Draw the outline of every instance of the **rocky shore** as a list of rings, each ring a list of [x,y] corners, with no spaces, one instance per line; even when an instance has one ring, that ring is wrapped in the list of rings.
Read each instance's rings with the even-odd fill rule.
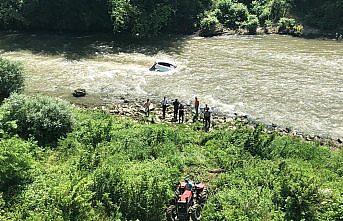
[[[244,125],[253,128],[257,127],[257,125],[262,124],[265,126],[265,133],[273,133],[275,132],[281,135],[296,137],[308,141],[316,142],[322,145],[328,146],[333,150],[343,147],[343,138],[334,138],[315,135],[310,135],[298,130],[274,124],[266,124],[256,120],[247,115],[238,113],[230,113],[230,114],[219,112],[212,112],[211,128],[218,128],[223,126],[234,129],[239,125]],[[162,109],[160,105],[160,101],[154,100],[152,102],[154,106],[151,110],[149,117],[146,117],[143,105],[144,101],[136,99],[135,100],[131,100],[121,97],[117,102],[100,106],[84,105],[81,104],[76,106],[87,109],[101,110],[110,114],[128,117],[138,121],[143,121],[149,123],[163,123],[174,124],[176,123],[173,117],[173,108],[171,104],[167,109],[166,118],[162,120]],[[184,125],[190,126],[193,124],[194,108],[190,105],[185,105],[186,108]],[[202,123],[202,117],[200,114],[198,121]],[[203,128],[199,127],[200,131]]]

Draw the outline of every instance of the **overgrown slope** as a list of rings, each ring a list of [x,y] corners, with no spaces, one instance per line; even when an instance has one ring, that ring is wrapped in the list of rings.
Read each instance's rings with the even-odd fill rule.
[[[252,130],[244,127],[233,130],[222,128],[206,133],[181,125],[153,125],[120,118],[99,112],[74,110],[74,115],[77,122],[73,131],[65,138],[60,140],[56,148],[40,147],[31,142],[4,135],[0,143],[0,179],[8,181],[5,188],[0,188],[0,220],[134,220],[155,221],[164,220],[164,212],[173,193],[174,185],[186,176],[196,181],[203,181],[209,185],[211,194],[203,212],[203,220],[341,220],[343,216],[343,151],[331,151],[326,147],[289,138],[264,134],[260,129]],[[215,174],[208,172],[214,169],[223,169],[225,173]]]

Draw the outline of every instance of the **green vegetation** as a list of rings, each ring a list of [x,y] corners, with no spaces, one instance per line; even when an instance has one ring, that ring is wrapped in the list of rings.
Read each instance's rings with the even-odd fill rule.
[[[143,220],[155,221],[164,220],[164,213],[169,201],[173,196],[174,187],[177,182],[187,176],[196,181],[203,181],[209,186],[210,198],[203,211],[203,220],[340,220],[343,216],[343,150],[332,151],[315,143],[302,141],[294,138],[265,134],[262,126],[252,129],[243,126],[233,129],[222,127],[208,133],[196,130],[197,126],[150,124],[117,117],[102,112],[92,111],[72,110],[75,123],[73,130],[65,137],[60,139],[55,148],[42,148],[33,141],[24,141],[14,135],[24,129],[14,131],[0,125],[3,137],[0,143],[0,218],[4,220]],[[2,106],[1,110],[6,110],[17,101],[26,100],[24,107],[31,107],[26,97],[16,95]],[[21,115],[14,114],[11,120],[18,122],[22,119]],[[225,172],[218,174],[208,172],[218,168]],[[33,98],[33,104],[48,98]],[[60,111],[67,107],[59,106]],[[60,137],[56,134],[47,137]],[[2,111],[0,115],[7,114]]]
[[[213,16],[214,15],[224,27],[235,30],[247,28],[250,34],[256,33],[255,27],[259,24],[262,28],[271,23],[277,27],[281,18],[297,19],[296,24],[306,24],[322,30],[338,31],[343,28],[343,4],[341,0],[217,0],[184,0],[180,1],[146,0],[137,1],[119,0],[76,0],[72,1],[62,0],[49,1],[39,0],[1,0],[0,5],[0,29],[11,30],[31,30],[81,32],[108,32],[112,30],[115,35],[123,35],[135,38],[144,38],[155,37],[161,33],[191,33],[200,29],[205,36],[210,36],[214,26],[218,26]],[[287,34],[294,34],[292,30]]]
[[[22,89],[24,82],[24,73],[23,68],[21,64],[4,59],[0,57],[0,102],[4,99],[8,97],[11,93],[18,92]]]
[[[214,36],[220,34],[223,30],[223,28],[221,24],[217,18],[212,14],[214,13],[209,13],[201,20],[200,25],[200,35],[206,37]]]
[[[249,15],[246,22],[244,24],[243,22],[243,27],[247,29],[250,35],[251,34],[256,34],[256,31],[259,25],[259,21],[256,15]]]
[[[66,102],[52,98],[40,96],[30,97],[23,95],[14,94],[4,102],[0,109],[1,116],[0,117],[0,125],[2,125],[5,131],[10,134],[16,134],[25,139],[31,138],[37,141],[41,145],[55,144],[59,138],[64,136],[71,131],[73,120],[71,114],[71,110],[67,102]]]
[[[220,22],[226,27],[232,29],[238,29],[242,22],[246,21],[249,14],[247,6],[241,3],[237,3],[230,0],[219,0],[217,4],[215,5],[214,10]]]
[[[296,23],[295,19],[289,18],[281,18],[278,23],[279,31],[279,33],[290,34],[294,35],[299,36],[302,34],[303,27],[300,25]]]
[[[8,138],[10,139],[1,140],[0,143],[0,192],[9,192],[9,188],[17,187],[16,186],[30,180],[31,176],[30,172],[33,167],[33,157],[31,151],[33,149],[33,145],[27,142],[25,142],[17,138]]]

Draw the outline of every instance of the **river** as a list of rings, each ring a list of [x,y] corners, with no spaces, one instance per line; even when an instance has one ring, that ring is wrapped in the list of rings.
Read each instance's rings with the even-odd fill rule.
[[[114,42],[107,36],[64,36],[44,34],[1,34],[0,35],[0,55],[9,59],[22,61],[27,72],[25,93],[31,94],[42,93],[62,97],[73,102],[96,103],[111,103],[122,97],[143,99],[148,98],[159,99],[163,97],[178,98],[188,103],[197,95],[202,103],[206,103],[222,112],[231,113],[235,112],[247,114],[254,119],[300,130],[306,133],[339,138],[343,138],[343,44],[335,41],[325,40],[303,39],[277,35],[255,36],[224,36],[211,38],[177,37],[147,42],[133,43]],[[178,65],[177,71],[167,74],[152,73],[147,70],[156,59],[170,59]],[[85,88],[90,96],[77,100],[71,97],[71,92],[77,88]]]

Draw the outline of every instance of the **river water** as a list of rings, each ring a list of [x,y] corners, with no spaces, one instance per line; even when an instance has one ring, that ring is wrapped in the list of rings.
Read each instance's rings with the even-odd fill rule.
[[[300,130],[306,133],[343,138],[343,43],[327,40],[309,40],[278,35],[260,36],[225,36],[205,39],[194,37],[163,39],[159,41],[134,43],[123,43],[113,42],[110,38],[90,36],[76,37],[18,34],[0,34],[0,54],[10,59],[22,61],[27,72],[26,93],[32,94],[39,93],[54,95],[76,102],[95,103],[110,103],[122,97],[143,99],[147,98],[160,99],[165,95],[171,98],[178,98],[188,103],[197,95],[204,105],[204,102],[223,112],[231,113],[235,112],[247,114],[253,118],[268,123],[272,123]],[[178,66],[176,71],[166,74],[152,73],[147,70],[156,59],[166,59],[174,61]],[[76,88],[85,88],[90,95],[85,98],[77,99],[71,97],[71,92]]]

